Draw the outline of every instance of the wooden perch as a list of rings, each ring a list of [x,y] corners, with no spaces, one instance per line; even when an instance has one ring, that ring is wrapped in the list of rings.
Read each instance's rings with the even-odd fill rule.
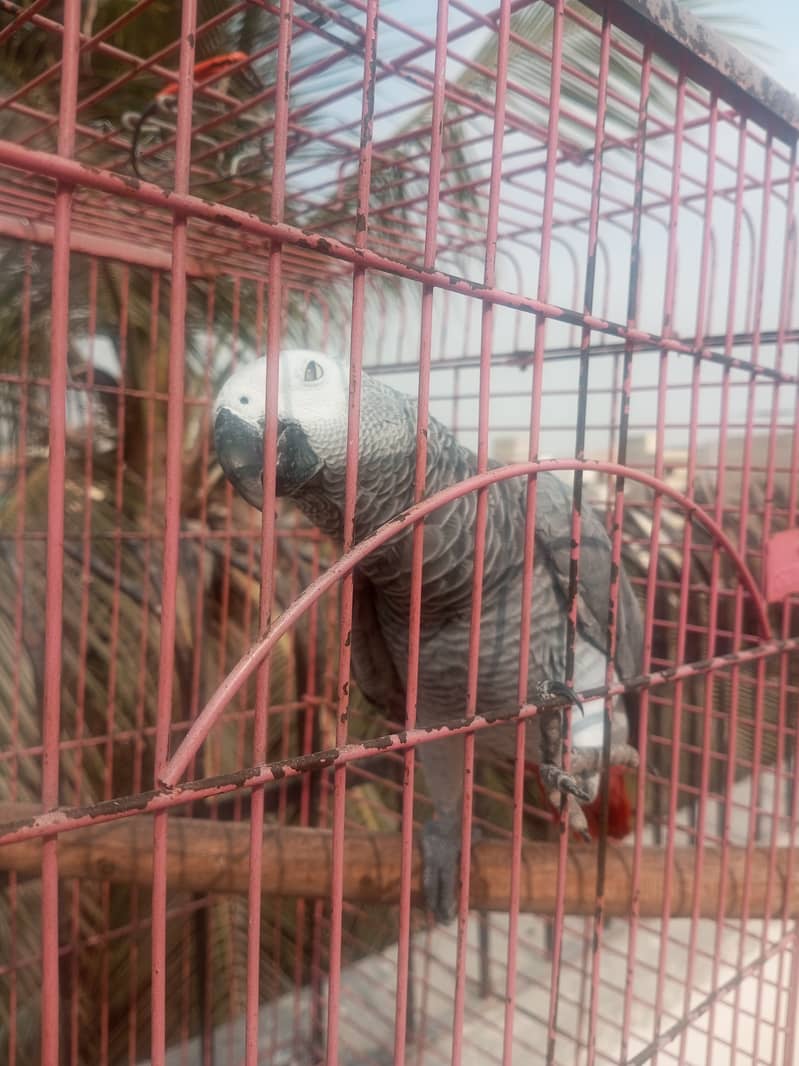
[[[169,822],[167,870],[169,888],[201,893],[246,894],[248,877],[249,824],[174,817]],[[152,817],[142,815],[64,833],[59,836],[59,871],[65,877],[149,886],[152,875]],[[321,829],[269,828],[264,833],[262,880],[264,894],[288,897],[326,898],[331,888],[332,844],[330,832]],[[351,903],[397,903],[400,873],[400,835],[347,830],[345,841],[344,898]],[[472,857],[471,902],[473,908],[502,911],[508,908],[511,861],[510,842],[485,840],[474,845]],[[555,908],[558,844],[526,842],[522,847],[521,910],[551,915]],[[593,914],[595,906],[597,847],[575,844],[569,848],[565,889],[567,914]],[[630,914],[633,849],[611,845],[607,852],[605,915],[624,917]],[[647,847],[642,850],[639,886],[640,915],[653,918],[661,915],[664,877],[664,851]],[[674,853],[671,915],[690,916],[697,867],[695,849],[681,846]],[[777,848],[769,914],[799,916],[799,875],[788,881],[789,847]],[[716,918],[721,878],[721,851],[705,849],[698,911],[703,918]],[[0,869],[34,877],[40,873],[41,842],[31,840],[0,847]],[[751,854],[749,916],[765,918],[769,862],[768,848],[754,848]],[[728,852],[726,916],[740,916],[747,849],[731,847]],[[413,899],[421,902],[421,855],[417,844],[413,853]],[[0,822],[27,816],[33,812],[21,805],[0,804]]]

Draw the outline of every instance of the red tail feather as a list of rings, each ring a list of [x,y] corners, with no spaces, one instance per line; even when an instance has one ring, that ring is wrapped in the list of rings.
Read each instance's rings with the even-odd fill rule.
[[[624,768],[613,765],[610,769],[609,784],[608,833],[611,838],[621,840],[631,832],[633,825],[633,810],[625,785]],[[591,837],[598,840],[600,833],[601,797],[599,793],[592,802],[583,807]],[[534,765],[532,767],[538,776],[538,767]],[[544,794],[543,785],[540,791]],[[551,807],[547,799],[547,805]]]
[[[608,836],[615,839],[622,839],[630,833],[633,827],[632,808],[625,785],[624,769],[619,766],[611,766],[609,776]],[[598,839],[600,834],[601,798],[599,794],[594,800],[583,808],[592,838]]]

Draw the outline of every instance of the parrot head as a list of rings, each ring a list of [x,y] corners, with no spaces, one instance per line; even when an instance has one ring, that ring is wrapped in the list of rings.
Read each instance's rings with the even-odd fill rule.
[[[323,468],[346,468],[348,377],[346,364],[328,355],[308,350],[288,350],[280,352],[278,377],[276,490],[278,495],[294,495]],[[213,421],[216,452],[226,477],[250,504],[260,509],[263,501],[263,455],[266,414],[266,358],[260,358],[237,369],[221,388],[214,405]]]
[[[342,502],[346,472],[349,398],[349,369],[346,361],[320,352],[302,349],[280,351],[278,370],[276,495],[299,498],[311,490],[311,480],[332,502]],[[261,510],[263,501],[263,445],[266,420],[266,361],[265,357],[239,367],[224,383],[214,403],[213,421],[216,452],[226,477],[251,505]],[[364,372],[361,383],[359,458],[360,481],[385,484],[392,460],[415,455],[416,413],[409,398]]]

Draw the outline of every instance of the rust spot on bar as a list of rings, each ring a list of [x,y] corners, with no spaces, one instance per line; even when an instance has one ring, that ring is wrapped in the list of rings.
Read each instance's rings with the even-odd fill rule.
[[[385,750],[394,747],[394,744],[391,736],[382,736],[364,742],[364,748],[372,750],[371,749]]]

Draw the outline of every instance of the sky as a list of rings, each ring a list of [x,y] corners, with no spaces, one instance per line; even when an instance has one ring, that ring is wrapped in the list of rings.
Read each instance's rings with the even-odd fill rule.
[[[733,26],[738,15],[753,26],[751,49],[746,49],[756,63],[799,98],[799,0],[758,0],[757,5],[745,0],[705,0],[713,14],[727,13]],[[665,250],[656,243],[664,238],[658,229],[646,235],[649,252],[649,277],[644,291],[654,294],[649,314],[646,305],[641,308],[644,326],[657,332],[661,318],[660,300],[663,284],[658,272],[658,259],[665,259]],[[429,0],[381,0],[382,11],[431,36],[435,31],[435,4]],[[99,345],[95,352],[95,361],[109,370],[116,357],[111,346]],[[495,7],[497,0],[472,0],[471,5],[482,9]],[[624,305],[613,305],[610,316],[620,321],[625,317]],[[394,384],[410,392],[415,392],[415,381],[402,382],[398,380]],[[559,293],[557,302],[570,303],[570,293]],[[445,420],[450,413],[448,406],[434,412]],[[451,24],[458,21],[458,7],[451,7]],[[687,263],[691,256],[683,255],[683,273],[690,273]],[[626,290],[623,285],[619,289],[619,300],[626,299]],[[619,261],[623,261],[628,253],[623,247],[619,253]],[[564,375],[571,372],[569,365],[564,364],[561,369]],[[416,343],[415,336],[408,341],[414,352]],[[472,343],[465,346],[470,351],[476,350],[473,337]],[[682,290],[691,290],[690,282],[684,282]],[[564,339],[556,337],[550,343],[565,343]],[[359,100],[352,96],[352,106],[359,105]],[[514,347],[511,343],[500,344],[500,348]],[[520,420],[526,423],[526,409]],[[407,41],[403,36],[402,47],[407,47]],[[554,263],[558,268],[557,248]],[[402,86],[392,86],[392,92],[396,91]],[[779,286],[774,286],[774,292],[778,294]],[[741,40],[735,42],[741,48]]]
[[[720,11],[729,11],[733,20],[737,13],[757,26],[765,48],[753,49],[751,57],[765,70],[788,89],[799,97],[799,0],[760,0],[756,3],[751,3],[746,0],[715,0]],[[403,20],[428,32],[434,32],[435,22],[435,4],[428,0],[383,0],[382,7]]]
[[[746,52],[759,67],[799,98],[799,0],[704,0],[704,14],[713,16],[714,30],[723,32],[722,16],[729,19],[736,47]],[[665,233],[653,223],[643,236],[648,256],[638,317],[643,327],[659,333],[662,318],[663,272],[666,258]],[[686,215],[679,239],[681,255],[677,329],[682,332],[693,320],[699,255],[696,236],[701,230],[701,220]],[[528,403],[529,381],[510,369],[505,376],[496,371],[493,382],[500,397],[496,413],[492,410],[492,423],[500,433],[528,423],[529,411],[517,412],[515,407]],[[435,6],[428,0],[381,0],[381,6],[418,30],[433,34]],[[643,428],[654,422],[655,391],[647,373],[657,373],[657,363],[640,362],[636,422]],[[719,393],[712,380],[713,368],[708,365],[704,369],[705,383],[700,421],[705,435],[714,435]],[[714,315],[710,324],[723,330],[726,321],[727,283],[722,263],[712,300]],[[751,280],[751,269],[745,265],[739,267],[738,317],[734,328],[745,329],[750,311],[744,295]],[[766,291],[772,298],[763,302],[763,322],[776,320],[781,283],[769,274]],[[778,233],[782,220],[773,207],[769,242],[777,251],[769,260],[771,273],[780,271],[782,243]],[[553,364],[546,385],[558,395],[568,387],[572,364]],[[569,446],[563,434],[542,425],[545,449],[552,454],[566,454]],[[476,414],[465,399],[458,418],[460,435],[470,444]],[[745,390],[737,390],[732,401],[732,419],[741,421],[748,401]],[[625,262],[630,250],[613,242],[614,233],[607,233],[612,261]],[[684,393],[676,392],[668,416],[675,426],[685,421],[676,408],[684,402]],[[704,180],[704,156],[698,161],[686,149],[683,159],[684,172],[701,167],[700,178]],[[690,363],[672,359],[671,378],[683,383],[682,372],[690,372]],[[449,401],[440,400],[433,413],[449,422],[454,417]],[[730,220],[719,203],[716,208],[716,227],[727,234]],[[570,416],[560,400],[558,409],[552,416],[553,425],[568,425]],[[407,380],[391,380],[395,387],[412,394],[416,391],[412,373]],[[616,300],[608,310],[609,317],[622,322],[626,311]],[[475,392],[478,385],[466,375],[461,377],[459,387],[464,393]],[[755,220],[761,215],[756,192],[745,206]],[[752,257],[751,241],[759,239],[751,233],[743,236],[745,262]],[[495,314],[495,345],[504,351],[502,325]],[[550,322],[547,344],[566,343]],[[763,165],[755,149],[749,148],[748,163],[755,170]],[[613,283],[610,290],[626,301],[626,285]],[[559,291],[551,299],[570,306],[570,294]],[[472,7],[496,7],[496,0],[473,0]],[[595,369],[596,386],[607,368],[600,360]],[[757,411],[766,410],[771,396],[758,397]],[[673,445],[681,447],[683,430],[675,427]],[[571,277],[553,257],[553,273]],[[440,378],[440,390],[445,397],[454,386]],[[726,246],[724,236],[718,238],[722,261]],[[475,351],[474,337],[463,348]],[[518,405],[507,390],[518,392]],[[512,373],[516,375],[512,383],[504,380]],[[595,444],[601,448],[600,431]],[[750,46],[745,36],[750,28]]]
[[[768,49],[765,56],[755,55],[756,62],[761,66],[787,89],[799,97],[799,0],[758,0],[757,4],[749,5],[749,17],[762,27],[762,35]]]

